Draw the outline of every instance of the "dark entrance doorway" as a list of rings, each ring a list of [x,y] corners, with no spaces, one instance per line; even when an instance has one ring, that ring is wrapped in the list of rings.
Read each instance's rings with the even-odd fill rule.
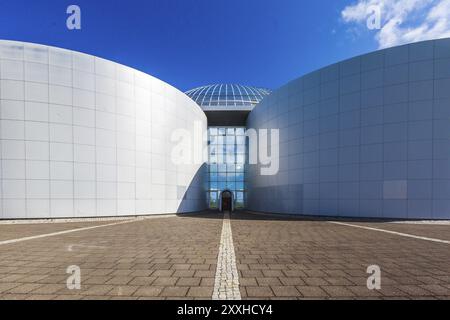
[[[220,211],[232,211],[232,193],[229,191],[224,191],[221,196],[222,210]]]

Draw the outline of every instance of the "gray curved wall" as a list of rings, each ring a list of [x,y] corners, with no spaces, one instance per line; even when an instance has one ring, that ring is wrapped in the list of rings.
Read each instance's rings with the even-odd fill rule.
[[[248,128],[280,128],[280,172],[274,176],[259,176],[259,166],[250,166],[248,170],[248,206],[250,210],[311,215],[437,219],[450,217],[450,39],[445,39],[402,46],[371,53],[329,66],[292,82],[275,92],[256,107],[249,117]]]
[[[202,210],[206,205],[202,165],[176,165],[171,160],[172,144],[170,140],[173,130],[182,128],[190,132],[194,132],[194,123],[199,123],[206,131],[206,117],[198,105],[181,92],[157,79],[143,73],[107,60],[80,53],[46,46],[10,41],[0,41],[0,139],[1,177],[0,218],[31,218],[139,215],[144,214],[185,212]]]

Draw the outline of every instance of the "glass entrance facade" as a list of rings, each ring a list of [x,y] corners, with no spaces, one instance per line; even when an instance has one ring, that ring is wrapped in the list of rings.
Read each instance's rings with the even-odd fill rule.
[[[235,201],[235,209],[241,209],[245,207],[246,199],[245,166],[247,155],[245,127],[210,127],[208,130],[208,144],[209,152],[208,175],[208,201],[210,209],[217,209],[219,206],[219,198],[222,191],[227,190],[233,192]]]

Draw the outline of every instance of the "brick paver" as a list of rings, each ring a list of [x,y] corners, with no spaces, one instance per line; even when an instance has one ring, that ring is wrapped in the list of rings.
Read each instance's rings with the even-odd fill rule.
[[[192,298],[211,298],[222,224],[222,218],[218,219],[216,215],[205,214],[182,217],[157,218],[73,233],[0,246],[0,299],[20,299],[24,298],[43,299],[68,299],[153,298],[162,299],[183,297]],[[0,235],[6,229],[8,234],[7,239],[13,239],[87,226],[107,224],[105,221],[75,224],[0,225]],[[66,286],[67,277],[66,268],[74,264],[81,268],[81,290],[68,290]],[[72,251],[67,250],[72,245]]]
[[[336,225],[320,220],[295,219],[289,216],[280,216],[239,213],[232,216],[232,226],[237,262],[240,278],[240,288],[243,298],[252,299],[268,298],[272,299],[277,297],[306,299],[315,298],[321,299],[392,298],[423,298],[450,299],[450,245],[444,244]],[[450,235],[450,226],[420,225],[365,222],[359,224],[367,226],[433,238],[448,239]],[[366,271],[369,265],[378,265],[381,269],[381,290],[369,290],[366,284],[368,275]]]
[[[169,218],[156,218],[16,243],[0,245],[0,299],[59,300],[106,299],[212,299],[220,270],[225,270],[225,285],[228,265],[217,268],[224,219],[222,214],[206,212],[200,214]],[[450,245],[328,223],[322,220],[241,213],[232,213],[228,241],[232,240],[233,251],[228,244],[221,261],[231,261],[237,271],[236,281],[242,299],[416,299],[450,299]],[[111,223],[104,221],[86,222],[8,225],[0,224],[0,241]],[[450,239],[450,225],[401,224],[353,221],[349,223],[444,240]],[[81,290],[69,290],[66,285],[67,267],[75,264],[81,268]],[[381,290],[368,290],[366,284],[368,275],[365,271],[369,265],[378,265],[381,269]]]

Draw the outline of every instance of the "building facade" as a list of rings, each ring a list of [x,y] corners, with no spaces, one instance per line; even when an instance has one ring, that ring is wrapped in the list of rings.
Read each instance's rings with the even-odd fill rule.
[[[450,38],[416,43],[374,52],[338,63],[303,76],[274,91],[246,86],[219,84],[200,87],[184,93],[155,78],[117,63],[73,51],[20,42],[0,41],[0,218],[46,218],[137,215],[192,212],[208,208],[217,209],[232,197],[232,208],[266,212],[308,215],[416,219],[450,219]],[[248,131],[277,130],[280,139],[266,149],[270,152],[279,149],[279,170],[273,175],[261,175],[263,164],[249,164]],[[173,152],[181,145],[188,149],[207,150],[205,158],[187,163],[179,160],[184,156]],[[195,137],[182,142],[173,138],[175,132],[177,137]]]
[[[116,63],[81,53],[45,46],[18,42],[0,41],[0,106],[1,209],[0,218],[40,218],[114,216],[169,213],[198,211],[204,209],[206,201],[204,183],[206,166],[199,164],[177,164],[172,153],[174,143],[170,140],[172,131],[182,129],[189,133],[195,131],[194,124],[199,124],[206,133],[206,116],[197,104],[180,91],[153,77]]]
[[[250,113],[264,98],[270,94],[270,89],[258,88],[239,85],[216,84],[200,87],[186,92],[203,110],[207,116],[208,120],[208,173],[207,190],[208,208],[213,209],[221,209],[222,198],[225,192],[232,192],[233,209],[245,209],[247,194],[245,168],[248,158],[248,153],[246,131],[247,118]]]
[[[450,39],[422,42],[378,51],[335,64],[304,76],[275,91],[254,109],[249,117],[247,127],[252,128],[275,128],[280,130],[280,170],[276,176],[260,176],[258,164],[248,168],[248,210],[311,215],[424,219],[450,219]]]

